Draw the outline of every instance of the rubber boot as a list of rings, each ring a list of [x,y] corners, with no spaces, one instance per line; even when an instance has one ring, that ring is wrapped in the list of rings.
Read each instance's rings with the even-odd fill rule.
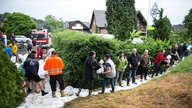
[[[54,91],[52,91],[52,98],[55,98],[56,96],[56,92]]]
[[[63,90],[60,91],[61,97],[67,96],[67,94],[65,94]]]

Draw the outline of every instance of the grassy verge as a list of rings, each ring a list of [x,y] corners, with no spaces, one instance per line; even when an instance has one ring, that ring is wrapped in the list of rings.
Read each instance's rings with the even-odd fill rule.
[[[64,108],[79,108],[80,106],[86,108],[129,108],[127,107],[134,108],[146,108],[150,107],[175,108],[188,108],[192,106],[192,71],[191,67],[192,61],[192,55],[188,56],[190,57],[185,58],[185,61],[180,62],[180,64],[176,67],[171,69],[171,74],[169,74],[164,77],[159,78],[137,88],[130,90],[122,91],[109,94],[105,94],[101,95],[93,96],[82,98],[78,98],[72,101],[65,104]]]
[[[169,70],[173,73],[182,73],[191,72],[192,70],[192,65],[191,67],[192,63],[192,53],[191,55],[185,58],[183,62],[182,60],[177,67],[173,67]]]

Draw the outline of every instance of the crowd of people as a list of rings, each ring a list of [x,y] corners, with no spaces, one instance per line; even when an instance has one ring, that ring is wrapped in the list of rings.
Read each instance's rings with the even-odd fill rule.
[[[84,64],[84,69],[83,78],[78,91],[76,94],[78,97],[83,87],[88,83],[89,95],[91,95],[94,85],[94,83],[97,78],[98,74],[104,75],[103,80],[101,87],[102,87],[102,91],[98,93],[101,94],[105,93],[106,84],[109,81],[112,89],[111,92],[115,92],[115,86],[118,85],[123,87],[122,82],[123,77],[126,70],[128,70],[127,81],[126,86],[130,86],[130,82],[137,84],[136,80],[136,76],[139,72],[140,76],[140,81],[148,80],[148,76],[149,66],[153,61],[151,61],[149,53],[151,53],[146,49],[141,56],[138,53],[136,48],[134,48],[129,56],[125,56],[125,53],[122,49],[119,54],[115,60],[112,59],[110,54],[104,54],[104,62],[98,62],[96,59],[96,51],[90,51],[88,56]],[[39,68],[39,64],[38,60],[43,58],[43,54],[42,45],[38,45],[36,52],[33,48],[29,48],[29,54],[25,61],[18,58],[19,63],[20,61],[20,70],[24,72],[26,78],[25,80],[27,92],[31,92],[30,83],[33,79],[39,87],[41,91],[42,96],[48,94],[48,92],[44,92],[45,88],[41,78],[38,74]],[[65,67],[64,63],[61,58],[57,56],[56,51],[50,44],[45,60],[44,70],[47,71],[50,78],[49,82],[51,86],[52,96],[54,99],[56,96],[56,91],[57,81],[59,85],[61,97],[68,95],[64,93],[64,83],[62,71]],[[163,73],[160,69],[160,67],[169,67],[170,65],[177,64],[180,59],[181,61],[183,57],[188,55],[191,52],[192,46],[191,40],[188,44],[181,43],[179,47],[178,44],[174,44],[173,47],[165,50],[164,49],[158,53],[154,61],[154,66],[153,71],[151,77],[157,76]],[[17,56],[17,49],[18,51],[17,45],[15,42],[14,34],[12,34],[10,38],[11,42],[5,49],[5,51],[10,57]]]
[[[127,82],[127,86],[130,86],[130,79],[132,79],[132,84],[137,84],[136,79],[137,72],[139,75],[140,73],[140,81],[142,82],[145,80],[149,80],[146,78],[150,76],[148,75],[149,67],[153,61],[151,61],[149,54],[149,50],[148,52],[147,48],[141,56],[137,53],[137,49],[135,47],[130,55],[126,57],[123,50],[120,51],[118,56],[116,60],[114,60],[115,62],[112,61],[110,54],[105,54],[104,57],[104,63],[96,62],[98,61],[94,58],[96,57],[96,52],[92,50],[89,54],[89,56],[86,60],[84,66],[84,70],[83,79],[81,83],[78,91],[76,94],[78,97],[83,87],[87,82],[89,89],[89,94],[90,96],[94,85],[94,81],[97,79],[97,75],[100,74],[104,75],[103,81],[102,84],[102,89],[100,93],[99,91],[99,94],[103,94],[105,92],[105,88],[107,83],[107,81],[109,81],[111,86],[111,91],[109,92],[114,92],[116,84],[122,87],[122,81],[125,70],[128,68]],[[159,52],[155,58],[154,62],[154,66],[151,77],[152,78],[159,75],[159,74],[163,74],[163,70],[161,70],[161,67],[165,69],[172,65],[175,65],[192,51],[192,45],[190,40],[188,44],[181,43],[179,47],[178,44],[174,44],[172,48],[164,49]]]

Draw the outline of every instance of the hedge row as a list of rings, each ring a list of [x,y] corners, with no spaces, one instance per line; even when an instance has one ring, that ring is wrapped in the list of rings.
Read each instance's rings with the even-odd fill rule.
[[[154,40],[151,38],[146,39],[145,43],[139,44],[133,44],[129,41],[120,41],[115,39],[111,39],[103,38],[98,36],[80,32],[72,31],[64,30],[66,31],[59,31],[54,33],[52,38],[54,45],[55,49],[57,50],[57,54],[62,58],[65,63],[64,76],[65,81],[75,87],[78,87],[82,79],[83,71],[83,65],[88,55],[86,54],[92,50],[93,50],[97,52],[97,58],[99,61],[99,59],[104,57],[104,54],[109,53],[112,57],[112,61],[113,59],[115,63],[117,57],[120,50],[125,50],[125,54],[127,55],[131,53],[133,48],[137,48],[140,55],[142,55],[145,49],[148,49],[151,56],[152,60],[161,49],[165,49],[171,46],[169,41]],[[96,82],[95,87],[100,87],[101,85],[101,81],[103,76],[99,75],[98,79]],[[129,73],[127,71],[125,74],[126,77],[126,73]]]
[[[0,43],[0,108],[14,108],[19,105],[24,101],[24,96],[25,96],[23,92],[22,91],[23,82],[22,78],[23,76],[17,69],[17,68],[14,63],[11,62],[9,56],[8,58],[8,54],[4,52],[4,48],[1,42]]]

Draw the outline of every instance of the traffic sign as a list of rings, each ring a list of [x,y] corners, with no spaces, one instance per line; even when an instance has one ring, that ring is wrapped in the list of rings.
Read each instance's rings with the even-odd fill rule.
[[[157,4],[158,3],[155,3],[152,8],[150,12],[153,19],[157,19],[156,18],[159,13],[159,10]]]

